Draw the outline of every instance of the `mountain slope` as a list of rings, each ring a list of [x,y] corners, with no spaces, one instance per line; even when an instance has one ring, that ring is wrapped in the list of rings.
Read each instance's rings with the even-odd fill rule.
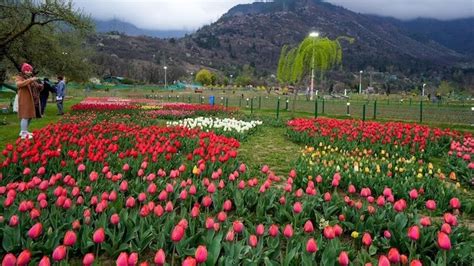
[[[130,23],[125,22],[118,19],[113,19],[111,20],[95,20],[96,30],[101,33],[112,32],[118,32],[123,33],[130,36],[148,36],[162,38],[180,38],[191,32],[186,30],[148,30],[139,28],[134,25]]]
[[[255,68],[258,75],[267,76],[275,72],[281,47],[286,44],[294,46],[301,42],[313,29],[332,39],[342,35],[356,39],[353,44],[342,41],[344,70],[353,72],[361,69],[372,68],[381,72],[402,73],[408,76],[419,76],[423,73],[432,73],[463,62],[469,62],[467,57],[442,45],[428,37],[416,38],[410,28],[403,27],[401,22],[393,19],[359,14],[337,6],[316,0],[277,0],[273,2],[238,5],[231,9],[216,22],[180,39],[164,40],[142,37],[115,36],[111,39],[106,36],[98,36],[90,42],[100,45],[99,50],[102,54],[118,57],[124,70],[130,68],[129,60],[159,64],[174,64],[182,69],[181,73],[191,72],[203,67],[210,67],[228,74],[238,74],[244,64]],[[124,76],[131,72],[127,70]]]

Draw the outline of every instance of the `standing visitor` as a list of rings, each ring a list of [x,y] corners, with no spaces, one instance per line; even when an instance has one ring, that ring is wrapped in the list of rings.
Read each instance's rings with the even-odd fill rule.
[[[36,117],[35,107],[32,90],[40,90],[42,86],[36,82],[36,77],[33,76],[33,69],[31,65],[24,63],[21,68],[21,72],[16,78],[16,83],[18,90],[18,116],[20,120],[20,126],[21,130],[19,136],[23,139],[33,139],[33,134],[29,132],[28,128],[32,118]]]
[[[47,104],[48,96],[49,98],[49,93],[55,93],[55,90],[53,84],[52,86],[48,78],[44,78],[43,83],[43,89],[40,94],[41,110],[41,115],[44,116],[44,112]]]
[[[65,84],[64,77],[62,76],[58,76],[58,83],[56,86],[56,101],[58,109],[58,115],[64,115],[63,105],[63,101],[64,101],[66,85]]]

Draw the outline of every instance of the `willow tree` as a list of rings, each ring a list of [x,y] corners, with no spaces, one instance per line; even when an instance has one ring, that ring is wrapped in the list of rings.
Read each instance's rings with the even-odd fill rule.
[[[296,83],[301,82],[304,77],[309,73],[311,73],[311,101],[313,98],[314,79],[315,73],[319,73],[321,80],[327,71],[338,65],[340,65],[342,61],[342,49],[339,40],[344,39],[352,43],[353,39],[345,37],[339,37],[335,40],[331,40],[327,38],[319,38],[318,35],[312,35],[303,40],[298,47],[288,50],[288,47],[283,47],[278,68],[279,79],[281,82]]]

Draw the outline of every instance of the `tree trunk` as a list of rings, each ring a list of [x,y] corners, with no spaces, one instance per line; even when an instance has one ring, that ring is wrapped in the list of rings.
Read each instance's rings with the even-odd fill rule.
[[[6,47],[0,47],[0,86],[3,85],[3,84],[7,77],[6,76],[6,59],[7,61],[6,54]]]

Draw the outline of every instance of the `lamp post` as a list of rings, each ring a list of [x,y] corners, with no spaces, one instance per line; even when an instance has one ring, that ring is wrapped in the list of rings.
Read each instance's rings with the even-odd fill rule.
[[[232,80],[233,76],[231,73],[230,77],[230,81],[229,82],[231,87],[232,85]]]
[[[163,68],[165,72],[165,88],[167,88],[167,66],[164,66]]]
[[[422,97],[426,96],[425,95],[425,86],[428,84],[424,83],[422,87]]]
[[[313,44],[312,58],[311,69],[311,77],[310,94],[310,100],[313,100],[313,96],[314,82],[314,51],[315,53],[314,48],[315,45]],[[315,39],[319,37],[319,32],[311,32],[309,35],[309,37],[313,38],[313,42]]]
[[[360,75],[359,90],[359,94],[363,93],[362,92],[362,85],[361,84],[362,78],[361,77],[363,72],[362,69],[359,73]]]

